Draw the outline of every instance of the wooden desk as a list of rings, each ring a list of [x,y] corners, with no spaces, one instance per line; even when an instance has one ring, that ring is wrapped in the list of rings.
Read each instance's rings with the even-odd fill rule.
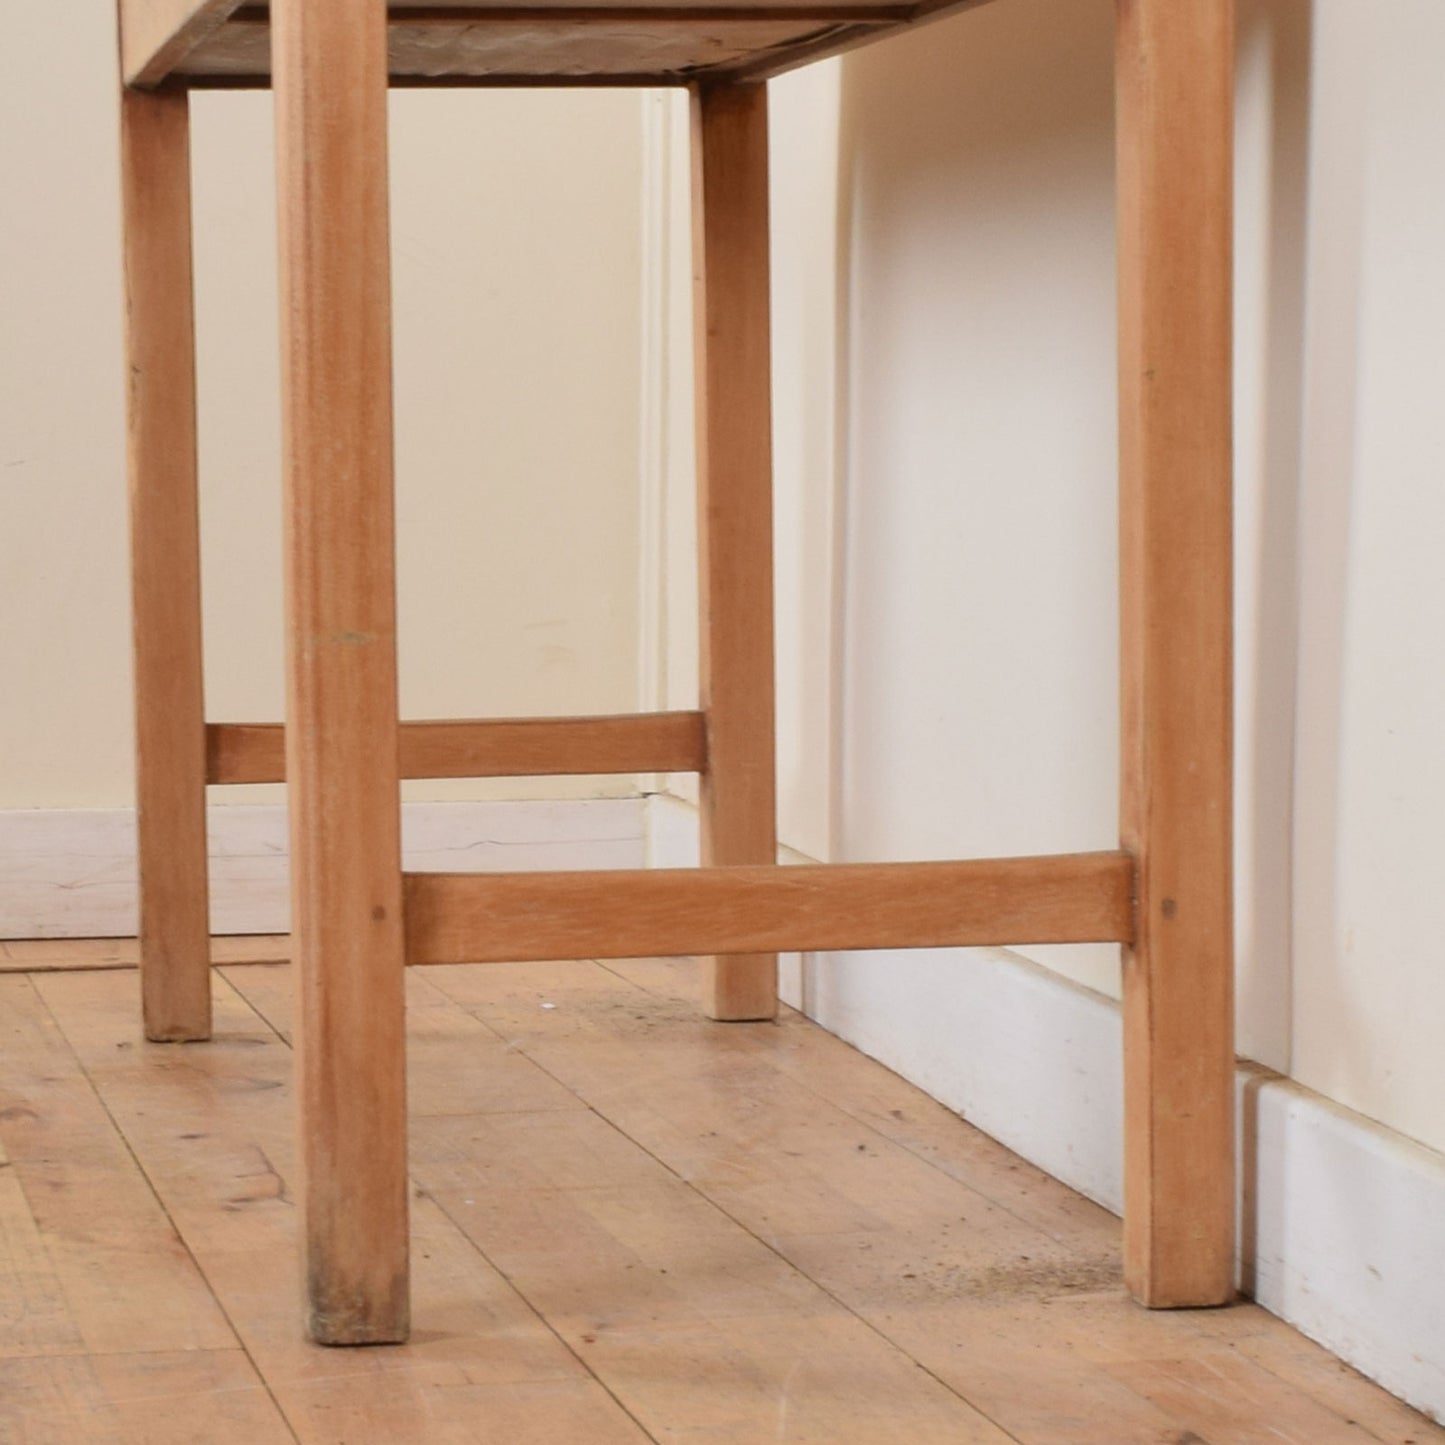
[[[433,4],[420,0],[391,0],[387,25],[387,68],[391,86],[602,85],[656,86],[762,80],[804,63],[861,45],[912,24],[974,7],[986,0],[737,0],[638,4],[623,0],[536,4]],[[130,86],[177,84],[189,88],[263,88],[272,84],[271,8],[234,0],[122,0],[122,70]]]
[[[1122,784],[1120,849],[1065,857],[778,869],[775,865],[766,77],[979,2],[444,5],[357,0],[120,0],[144,1013],[151,1039],[209,1037],[205,784],[286,778],[290,786],[303,1212],[310,1332],[326,1343],[400,1342],[409,1333],[403,967],[408,963],[709,951],[710,1013],[722,1021],[773,1016],[777,950],[1116,941],[1124,945],[1126,1279],[1151,1306],[1217,1304],[1233,1295],[1234,1239],[1231,855],[1231,541],[1230,416],[1232,0],[1118,0]],[[386,109],[388,85],[685,85],[693,92],[702,680],[697,710],[648,717],[398,723],[396,693]],[[202,702],[187,91],[272,86],[277,94],[289,664],[287,726],[207,726]],[[663,873],[402,876],[399,777],[696,770],[702,778],[704,869]]]

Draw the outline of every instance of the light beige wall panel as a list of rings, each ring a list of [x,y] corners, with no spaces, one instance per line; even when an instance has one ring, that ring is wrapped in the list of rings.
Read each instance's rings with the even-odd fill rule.
[[[130,802],[129,636],[124,463],[117,125],[115,98],[116,37],[110,0],[78,0],[70,6],[14,5],[7,7],[6,42],[0,49],[0,526],[0,807],[103,806]]]
[[[207,710],[212,721],[278,720],[284,716],[283,611],[281,559],[280,398],[273,126],[269,92],[192,96],[193,229],[196,258],[199,446],[202,492],[203,602]],[[213,790],[212,801],[281,801],[280,787]]]
[[[849,370],[847,413],[839,843],[842,856],[904,858],[1010,854],[1111,846],[1116,836],[1116,560],[1112,130],[1112,4],[1022,0],[979,10],[844,61],[841,158]],[[1048,951],[1049,964],[1099,989],[1117,988],[1116,949]]]
[[[1020,0],[973,13],[843,62],[838,272],[847,284],[835,332],[847,366],[839,466],[847,547],[840,576],[842,718],[830,738],[798,730],[842,760],[834,829],[841,857],[899,857],[1101,846],[1114,830],[1112,203],[1108,2],[1059,8]],[[1240,12],[1237,454],[1240,1051],[1436,1149],[1445,1146],[1445,1052],[1439,1049],[1442,864],[1445,590],[1439,578],[1445,306],[1436,263],[1445,249],[1445,105],[1430,62],[1445,42],[1445,18],[1426,0],[1245,1]],[[899,1060],[950,1050],[945,992],[833,960],[814,975],[818,996],[897,1023]],[[1030,951],[1053,969],[1113,993],[1113,951]],[[812,180],[800,161],[812,117],[775,139],[776,182],[794,204]],[[807,284],[788,264],[796,234],[779,235],[780,311],[801,314]],[[811,425],[785,367],[779,389],[779,435]],[[828,645],[817,624],[800,628],[816,651]]]
[[[601,92],[416,93],[392,97],[402,702],[410,716],[629,711],[638,706],[637,589],[641,123],[636,94]],[[131,801],[127,596],[125,550],[114,25],[112,0],[82,0],[63,9],[22,6],[6,48],[0,141],[6,202],[0,245],[4,324],[0,336],[0,478],[4,499],[0,560],[7,625],[0,632],[0,807],[124,806]],[[270,97],[202,95],[194,103],[207,696],[214,719],[279,719],[282,707],[275,255]],[[631,790],[631,779],[414,785],[415,797],[570,795]],[[216,800],[254,803],[268,790],[230,789]]]
[[[415,92],[393,96],[401,658],[402,707],[412,716],[518,715],[633,711],[638,705],[639,432],[641,332],[641,101],[628,91]]]
[[[838,550],[842,521],[837,488],[841,321],[839,308],[838,133],[841,63],[833,59],[789,74],[772,83],[770,98],[771,213],[773,236],[773,334],[778,778],[780,840],[812,858],[831,857],[837,744]]]
[[[406,717],[625,712],[637,707],[637,566],[640,259],[638,193],[641,147],[637,98],[623,92],[395,93],[391,102],[401,696]],[[207,534],[208,678],[213,717],[280,716],[278,421],[274,404],[253,415],[251,376],[276,386],[270,99],[230,95],[199,97],[197,170],[200,198],[204,525]],[[630,791],[629,779],[463,781],[408,785],[414,797],[570,796]],[[248,598],[259,603],[253,626],[241,625]]]
[[[810,853],[832,817],[854,855],[1040,848],[1072,829],[1113,836],[1114,459],[1111,7],[1079,6],[1051,41],[1040,27],[1045,10],[1021,5],[958,18],[928,37],[937,59],[921,60],[910,39],[844,62],[842,91],[819,70],[774,85],[775,331],[780,533],[780,739],[786,839]],[[1286,1069],[1291,1017],[1288,872],[1292,798],[1296,495],[1298,487],[1308,60],[1306,0],[1247,0],[1242,9],[1239,147],[1239,807],[1240,1043],[1249,1056]],[[1053,968],[1108,993],[1117,993],[1117,959],[1102,949],[1033,951]],[[843,98],[841,160],[829,165],[820,140],[834,125]],[[847,714],[814,711],[827,691],[848,696]],[[848,549],[828,559],[831,531]]]
[[[1285,1072],[1289,1070],[1292,1017],[1292,932],[1290,879],[1293,815],[1298,632],[1298,533],[1301,467],[1309,142],[1310,0],[1244,0],[1238,7],[1235,247],[1235,803],[1237,1046],[1243,1056]]]
[[[1445,15],[1432,0],[1389,0],[1371,5],[1331,0],[1316,6],[1308,341],[1302,510],[1301,643],[1295,889],[1295,1075],[1301,1082],[1438,1149],[1445,1149],[1445,966],[1445,839],[1440,826],[1445,813],[1445,578],[1439,561],[1445,530],[1445,291],[1438,264],[1445,247],[1445,103],[1437,61],[1445,45]]]

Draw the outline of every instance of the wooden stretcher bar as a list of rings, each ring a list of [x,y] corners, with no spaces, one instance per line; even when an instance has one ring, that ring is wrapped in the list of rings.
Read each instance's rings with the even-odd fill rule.
[[[407,779],[542,776],[704,771],[707,755],[705,720],[699,711],[679,711],[650,714],[564,718],[414,721],[400,724],[400,777]],[[211,723],[206,728],[207,782],[214,784],[268,783],[285,781],[285,730],[282,724]]]
[[[1125,852],[940,862],[728,867],[517,874],[412,873],[405,876],[404,898],[407,963],[420,964],[898,948],[1130,941],[1133,936],[1133,863]]]

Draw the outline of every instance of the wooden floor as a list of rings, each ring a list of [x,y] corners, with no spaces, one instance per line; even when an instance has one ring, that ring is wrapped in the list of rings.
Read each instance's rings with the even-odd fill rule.
[[[777,1025],[710,1025],[698,1016],[692,967],[665,961],[440,967],[410,973],[415,1339],[407,1348],[327,1351],[302,1342],[294,1241],[289,970],[280,964],[226,963],[215,975],[217,1038],[210,1045],[147,1045],[139,1038],[137,984],[124,945],[7,944],[0,963],[0,1442],[307,1442],[548,1445],[794,1441],[831,1445],[1034,1442],[1038,1445],[1259,1445],[1445,1441],[1438,1430],[1258,1308],[1151,1315],[1128,1303],[1118,1280],[1118,1222],[982,1136],[900,1079],[791,1013]],[[221,958],[279,957],[283,944],[230,943]]]

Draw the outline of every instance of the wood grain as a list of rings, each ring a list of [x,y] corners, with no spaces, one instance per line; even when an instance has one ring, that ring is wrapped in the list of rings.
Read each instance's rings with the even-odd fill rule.
[[[239,6],[241,0],[118,0],[122,80],[128,85],[144,87],[156,84],[182,63],[195,47],[224,22]]]
[[[393,469],[384,5],[381,0],[279,0],[274,8],[282,319],[288,706],[286,774],[290,786],[293,934],[299,968],[300,1183],[310,1331],[323,1344],[399,1342],[408,1336],[406,1128],[394,569]]]
[[[276,1440],[473,1442],[479,1432],[520,1445],[632,1445],[693,1435],[718,1445],[810,1438],[836,1445],[1009,1439],[1024,1445],[1089,1445],[1196,1440],[1343,1445],[1437,1445],[1445,1433],[1255,1306],[1159,1314],[1135,1309],[1118,1284],[1118,1221],[1023,1162],[889,1071],[787,1009],[774,1028],[718,1029],[699,1018],[699,972],[684,961],[644,960],[617,968],[584,963],[442,968],[409,974],[415,1090],[427,1111],[415,1121],[416,1333],[413,1343],[384,1350],[320,1351],[303,1341],[290,1289],[296,1228],[290,1055],[227,979],[284,1032],[291,1012],[286,968],[239,967],[216,974],[216,1042],[187,1052],[138,1043],[128,982],[111,972],[37,978],[44,1007],[0,1001],[0,1133],[12,1156],[0,1177],[0,1440],[234,1445]],[[125,1195],[174,1220],[185,1247],[158,1253],[143,1214],[112,1215],[93,1197],[126,1178]],[[194,1330],[196,1293],[208,1287],[246,1351]],[[78,1268],[62,1290],[35,1236],[52,1249],[67,1242]],[[48,1198],[53,1178],[75,1187],[63,1215]]]
[[[97,1354],[0,1360],[0,1440],[17,1445],[52,1445],[194,1445],[199,1440],[266,1445],[294,1445],[295,1438],[250,1361],[241,1349]]]
[[[1233,6],[1230,0],[1119,0],[1117,33],[1121,580],[1121,842],[1138,860],[1138,937],[1124,955],[1126,1275],[1131,1289],[1144,1303],[1159,1307],[1219,1304],[1233,1296],[1234,1242],[1232,848],[1231,281]]]
[[[0,1331],[0,1356],[88,1352],[222,1350],[236,1347],[236,1338],[173,1229],[30,978],[0,978]],[[141,1053],[132,1018],[123,1017],[125,1052]],[[132,1008],[129,981],[109,975],[116,996]],[[178,1051],[155,1049],[152,1058],[175,1058]]]
[[[695,365],[699,555],[699,680],[708,733],[708,766],[700,780],[702,862],[706,865],[772,864],[776,861],[775,713],[769,268],[767,92],[764,85],[697,87],[692,94],[692,153]],[[708,959],[705,1007],[715,1020],[768,1019],[776,1014],[777,955],[762,951]]]
[[[728,1031],[704,1053],[706,1034],[688,1019],[700,993],[696,969],[671,961],[644,960],[593,974],[597,984],[582,997],[543,983],[557,1008],[543,1012],[518,991],[510,1008],[507,974],[525,978],[524,966],[427,970],[426,979],[471,1010],[798,1269],[1017,1440],[1062,1445],[1163,1444],[1179,1438],[1168,1417],[1107,1376],[1100,1357],[1202,1352],[1190,1316],[1150,1316],[1130,1306],[1119,1285],[1118,1222],[977,1133],[897,1076],[786,1009],[776,1028]],[[639,1232],[658,1219],[651,1206]],[[636,988],[607,980],[615,971]]]
[[[838,26],[830,33],[771,52],[761,52],[739,65],[729,67],[729,78],[735,81],[759,82],[771,79],[821,59],[847,54],[872,43],[883,36],[897,34],[905,25],[910,28],[949,17],[991,3],[996,0],[916,0],[902,22],[885,30],[857,25]]]
[[[84,971],[98,969],[135,969],[139,961],[139,941],[133,937],[111,938],[61,938],[0,941],[0,974]],[[227,963],[272,963],[289,961],[291,954],[290,938],[286,935],[225,935],[212,937],[210,944],[212,962],[216,965]]]
[[[1111,1445],[1197,1441],[1333,1440],[1341,1429],[1354,1445],[1445,1438],[1294,1332],[1256,1307],[1158,1314],[1137,1309],[1120,1287],[1118,1220],[1030,1166],[892,1073],[787,1009],[773,1028],[717,1031],[695,1020],[701,981],[687,962],[643,960],[619,966],[501,965],[431,969],[424,976],[752,1233],[1017,1441],[1030,1445]],[[702,1232],[664,1208],[606,1159],[619,1199],[613,1206],[574,1208],[585,1188],[570,1154],[551,1133],[544,1159],[555,1190],[526,1209],[494,1174],[494,1203],[474,1199],[475,1235],[558,1325],[596,1335],[585,1356],[606,1370],[635,1309],[661,1337],[662,1289],[682,1275],[699,1291],[697,1306],[713,1320],[741,1314],[750,1279],[736,1255],[726,1266],[686,1246]],[[598,1224],[654,1269],[647,1295],[622,1269],[599,1281],[606,1243]],[[1198,1399],[1157,1394],[1150,1373],[1182,1366],[1213,1393],[1211,1420]],[[510,1185],[528,1157],[521,1127],[504,1148],[491,1149],[497,1130],[471,1155],[480,1175],[496,1155]],[[1257,1362],[1292,1341],[1319,1372],[1288,1381]],[[751,1443],[769,1432],[736,1420],[718,1432]],[[868,1428],[836,1418],[818,1435],[831,1441]],[[466,1148],[437,1149],[437,1160],[459,1171]],[[710,1352],[706,1374],[717,1379],[730,1355]],[[546,1250],[552,1240],[578,1258],[573,1268]],[[670,1358],[653,1355],[654,1380],[666,1377]],[[696,1417],[718,1407],[702,1388]],[[856,1383],[852,1371],[837,1376],[840,1392]],[[913,1438],[884,1427],[874,1439]],[[592,1292],[596,1315],[578,1306]],[[680,1328],[666,1335],[680,1349]]]
[[[415,83],[485,81],[497,76],[546,78],[623,76],[641,73],[675,77],[676,84],[691,71],[741,62],[749,56],[827,37],[845,26],[865,30],[889,22],[864,9],[861,21],[849,11],[786,6],[743,9],[716,8],[699,13],[562,7],[479,9],[441,19],[396,18],[389,27],[389,74]],[[263,21],[239,19],[212,34],[187,57],[183,69],[187,78],[262,80],[271,70],[269,27]]]
[[[201,617],[188,101],[184,94],[153,95],[127,90],[121,97],[122,204],[126,309],[127,417],[142,995],[146,1034],[153,1040],[200,1040],[211,1034]]]
[[[705,765],[706,739],[701,712],[671,712],[658,714],[561,718],[417,721],[400,724],[400,774],[406,779],[611,774],[639,772],[701,772]],[[278,724],[211,724],[206,727],[208,781],[214,785],[285,781],[284,727]]]
[[[226,983],[217,980],[217,1039],[208,1049],[191,1051],[187,1068],[159,1069],[151,1057],[117,1046],[126,1039],[122,981],[112,974],[50,976],[41,981],[47,1001],[128,1143],[299,1439],[312,1445],[335,1441],[472,1443],[480,1435],[528,1445],[584,1440],[602,1445],[644,1445],[647,1439],[505,1281],[427,1197],[415,1201],[417,1329],[412,1343],[376,1350],[318,1350],[305,1340],[294,1301],[294,1259],[298,1231],[292,1058],[286,1048]],[[438,1063],[438,1072],[455,1078],[469,1070],[478,1025]],[[187,1440],[249,1445],[253,1437],[223,1422],[195,1434]],[[513,1067],[536,1075],[543,1100],[558,1092],[535,1066],[513,1056]],[[126,1445],[149,1445],[150,1436],[137,1432]],[[148,1300],[153,1311],[166,1296],[159,1288]],[[504,1048],[493,1036],[487,1062]]]
[[[932,947],[1126,940],[1132,932],[1132,862],[1122,852],[960,862],[779,866],[534,874],[407,874],[406,879],[407,955],[412,964],[812,950]]]

